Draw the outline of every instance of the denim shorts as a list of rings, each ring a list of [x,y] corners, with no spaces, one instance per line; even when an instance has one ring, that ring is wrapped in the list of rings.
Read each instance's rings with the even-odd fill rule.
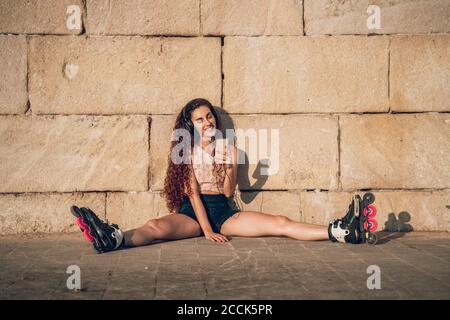
[[[222,225],[228,218],[232,216],[241,210],[231,208],[228,202],[228,198],[223,194],[200,194],[200,197],[204,205],[207,215],[209,221],[214,232],[219,233]],[[184,196],[183,200],[179,208],[178,212],[186,215],[198,222],[193,208],[190,202],[189,197]]]

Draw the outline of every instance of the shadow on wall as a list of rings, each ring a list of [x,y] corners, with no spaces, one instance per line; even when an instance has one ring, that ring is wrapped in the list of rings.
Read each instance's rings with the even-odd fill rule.
[[[268,168],[269,159],[259,159],[255,169],[252,174],[252,177],[257,180],[251,186],[249,176],[249,160],[245,150],[238,149],[238,159],[245,159],[243,164],[241,160],[238,169],[238,176],[237,187],[240,191],[255,190],[254,192],[250,192],[242,193],[240,199],[246,204],[251,203],[263,187],[268,179],[268,175],[261,175],[261,168]],[[236,130],[232,119],[228,113],[222,109],[218,108],[220,110],[217,110],[220,115],[221,120],[224,134],[226,134],[226,130]],[[236,205],[235,201],[230,201],[230,205],[236,208]],[[232,137],[228,137],[229,143],[232,144]]]
[[[251,203],[255,198],[268,180],[268,175],[261,175],[261,168],[268,168],[269,159],[259,159],[252,176],[256,180],[251,186],[249,176],[249,160],[245,150],[238,149],[238,159],[245,159],[243,164],[241,160],[238,169],[238,175],[237,188],[241,191],[254,191],[252,192],[240,193],[240,200],[246,204]],[[388,218],[382,231],[377,233],[379,237],[378,243],[381,244],[403,236],[407,232],[413,231],[413,227],[408,223],[411,219],[411,215],[407,212],[400,212],[397,219],[394,213],[389,213]],[[222,123],[222,129],[225,135],[227,129],[235,130],[234,122],[230,115],[225,111],[219,107],[215,107],[216,111],[219,115]],[[236,205],[236,200],[233,196],[229,201],[230,206],[234,209],[240,208]],[[232,144],[233,137],[225,137],[228,139],[228,143]]]
[[[385,223],[385,227],[383,231],[396,232],[409,232],[413,231],[413,227],[408,223],[411,219],[411,215],[407,212],[401,212],[398,216],[398,220],[393,212],[388,214],[388,219]]]
[[[379,244],[383,244],[395,239],[403,237],[405,233],[413,231],[413,227],[407,222],[411,222],[411,215],[407,212],[401,212],[398,216],[398,220],[394,213],[388,213],[388,219],[385,223],[385,226],[382,232],[377,232],[379,239],[377,243]]]

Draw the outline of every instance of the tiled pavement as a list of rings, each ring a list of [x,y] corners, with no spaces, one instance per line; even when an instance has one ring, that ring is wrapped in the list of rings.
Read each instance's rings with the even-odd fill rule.
[[[379,245],[349,245],[332,243],[328,241],[310,242],[274,237],[252,238],[234,238],[226,244],[213,243],[202,237],[161,243],[97,255],[80,234],[60,234],[26,237],[0,237],[0,299],[289,299],[450,299],[450,233],[413,232],[408,233],[378,233],[381,239]],[[65,272],[70,264],[80,266],[82,290],[77,292],[67,289],[66,282],[70,274]],[[371,265],[379,266],[381,289],[368,290],[367,285],[367,268]]]

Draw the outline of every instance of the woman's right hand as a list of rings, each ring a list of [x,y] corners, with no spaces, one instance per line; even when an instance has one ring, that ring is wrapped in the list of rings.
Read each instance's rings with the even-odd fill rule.
[[[205,238],[213,242],[228,242],[229,240],[227,237],[219,233],[211,232],[207,232],[203,234],[205,234]]]

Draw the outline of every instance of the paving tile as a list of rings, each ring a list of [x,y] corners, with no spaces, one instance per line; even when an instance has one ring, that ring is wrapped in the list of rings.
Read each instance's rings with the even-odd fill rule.
[[[411,232],[393,238],[377,246],[336,244],[326,241],[310,242],[278,237],[249,238],[237,237],[227,244],[218,245],[202,238],[165,242],[98,255],[78,234],[66,234],[31,237],[3,237],[0,241],[4,245],[0,251],[0,299],[187,299],[287,299],[450,299],[450,235],[446,233]],[[66,273],[68,265],[78,265],[81,270],[81,291],[69,290],[65,284],[70,275]],[[373,264],[380,268],[381,289],[367,289],[368,269]]]

